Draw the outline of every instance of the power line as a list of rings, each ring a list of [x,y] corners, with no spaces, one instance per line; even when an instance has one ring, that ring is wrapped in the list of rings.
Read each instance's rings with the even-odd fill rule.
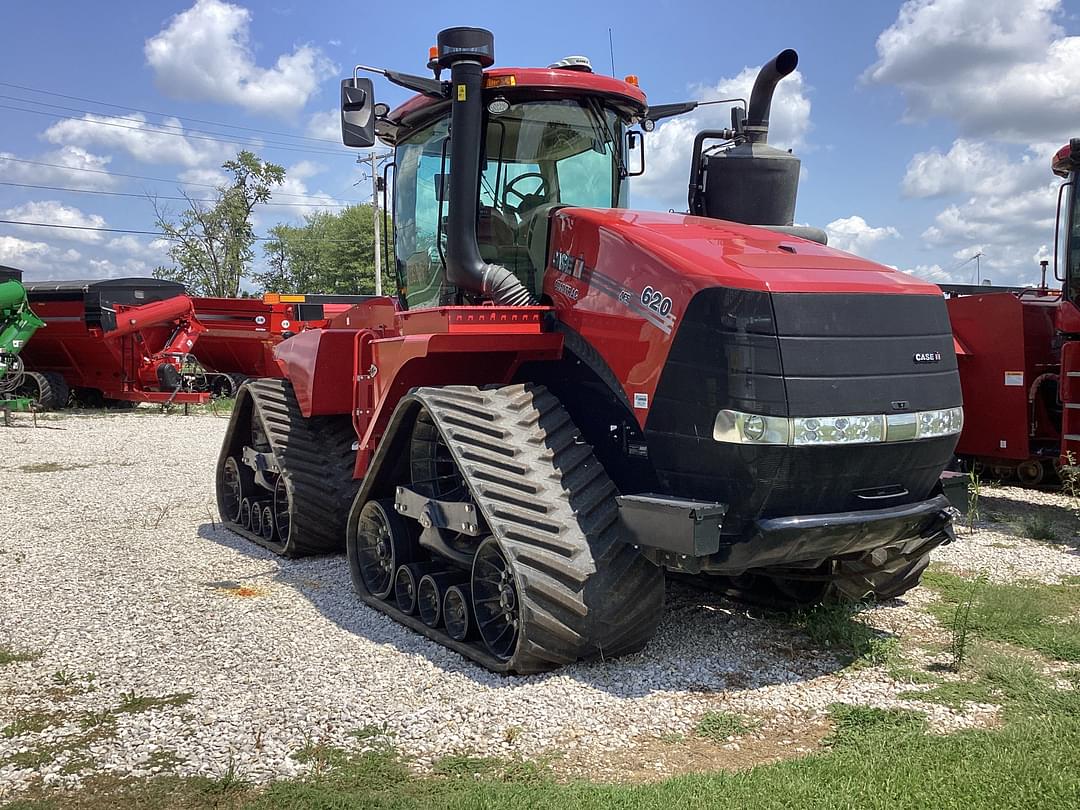
[[[75,96],[7,82],[0,81],[0,86],[9,87],[29,92],[37,93],[117,109],[127,110],[162,117],[172,117],[182,121],[190,121],[198,123],[229,128],[281,137],[340,145],[337,140],[310,136],[303,136],[208,120],[168,113],[164,113],[142,109],[128,105],[122,105]]]
[[[227,144],[233,146],[266,146],[284,151],[340,157],[348,153],[343,149],[339,151],[322,150],[290,145],[281,145],[275,142],[258,144],[251,141],[228,140],[207,135],[189,134],[152,128],[160,125],[143,122],[147,126],[130,126],[112,121],[103,121],[42,110],[37,110],[0,103],[0,109],[5,109],[47,116],[53,118],[72,120],[95,125],[106,126],[154,134]],[[27,103],[42,103],[31,101]]]
[[[175,240],[185,238],[179,235],[158,231],[73,225],[0,219],[0,224],[54,228],[68,230],[88,231],[152,236]],[[337,239],[318,237],[294,237],[301,241],[308,241],[330,243],[340,243],[365,242],[366,240],[360,237]],[[255,241],[280,241],[277,236],[252,236]]]
[[[76,193],[146,199],[149,195],[156,199],[214,203],[218,201],[210,198],[192,198],[176,195],[151,195],[128,192],[121,192],[42,185],[0,181],[0,186],[5,186]],[[364,204],[358,201],[353,203],[298,203],[268,202],[260,203],[260,205],[292,207],[325,207],[344,208]]]
[[[172,179],[156,178],[96,169],[85,168],[25,159],[21,159],[0,154],[0,159],[24,164],[104,175],[114,177],[172,184],[176,185],[217,189],[217,185],[213,184],[183,181]],[[278,197],[290,197],[302,199],[318,199],[311,195],[282,192],[276,192]],[[358,205],[361,201],[351,201],[345,198],[337,198],[344,202]]]

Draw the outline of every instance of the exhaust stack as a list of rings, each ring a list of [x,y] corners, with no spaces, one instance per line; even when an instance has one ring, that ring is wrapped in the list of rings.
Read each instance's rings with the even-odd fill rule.
[[[448,282],[468,291],[490,297],[497,305],[522,306],[536,303],[534,296],[511,271],[500,265],[486,263],[481,256],[477,239],[482,131],[484,106],[482,99],[483,69],[494,64],[493,34],[483,28],[455,27],[440,31],[437,38],[438,68],[451,70],[451,109],[449,210],[445,256]]]
[[[694,214],[746,224],[790,229],[793,225],[801,161],[789,152],[768,145],[769,123],[774,92],[779,81],[794,71],[798,64],[798,55],[793,49],[786,49],[764,65],[756,78],[744,121],[733,113],[734,130],[700,132],[695,140],[690,179],[689,211]],[[709,152],[703,148],[707,139],[727,140],[734,137],[735,146],[722,151]],[[817,229],[797,229],[796,235],[822,241],[825,235]]]

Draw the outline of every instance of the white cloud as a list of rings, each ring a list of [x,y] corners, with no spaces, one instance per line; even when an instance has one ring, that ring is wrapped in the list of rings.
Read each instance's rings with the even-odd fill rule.
[[[282,185],[273,187],[271,200],[276,204],[272,207],[256,209],[253,219],[258,229],[263,229],[289,216],[298,220],[309,214],[319,211],[337,212],[341,210],[332,196],[321,190],[309,190],[308,181],[326,169],[319,164],[311,161],[303,160],[286,168],[286,177]]]
[[[65,145],[60,148],[32,158],[35,163],[20,163],[13,159],[20,157],[10,152],[0,152],[0,178],[7,181],[43,185],[55,185],[92,190],[112,188],[118,184],[116,178],[98,172],[106,171],[112,157],[95,155],[77,146]]]
[[[196,168],[185,170],[179,173],[178,178],[182,184],[191,184],[203,186],[210,185],[216,187],[229,186],[231,179],[223,169],[217,168]],[[192,196],[206,196],[192,193]]]
[[[49,127],[42,137],[56,144],[92,144],[123,149],[140,162],[153,163],[171,163],[194,167],[224,160],[233,153],[233,147],[227,144],[186,136],[181,122],[173,117],[164,119],[165,128],[148,122],[142,113],[133,113],[122,118],[87,114],[81,118],[61,121]]]
[[[662,206],[686,210],[686,189],[694,137],[700,130],[730,127],[730,107],[723,105],[710,105],[660,123],[654,132],[646,135],[646,173],[636,180],[633,187],[635,197],[644,197]],[[797,149],[804,145],[810,126],[811,103],[806,94],[806,87],[801,74],[797,71],[782,79],[777,88],[771,110],[769,143],[779,148]],[[747,66],[734,78],[725,78],[710,86],[696,86],[692,92],[692,99],[699,100],[740,97],[748,99],[759,68]]]
[[[65,249],[58,248],[37,240],[26,240],[10,236],[0,235],[0,264],[17,268],[26,272],[28,281],[34,278],[65,277],[76,277],[79,271],[70,266],[79,261],[82,257],[79,251],[71,248]]]
[[[938,116],[954,120],[962,134],[1025,144],[1033,140],[1062,139],[1074,134],[1076,101],[1080,94],[1080,37],[1066,36],[1055,20],[1062,15],[1061,0],[909,0],[901,7],[896,21],[877,38],[878,61],[863,75],[867,81],[898,86],[904,95],[910,120],[923,120]]]
[[[825,226],[828,237],[828,246],[857,255],[866,255],[875,245],[884,240],[899,237],[897,229],[891,226],[874,227],[868,224],[862,216],[855,215],[844,218],[840,218],[829,223]]]
[[[238,105],[253,112],[289,116],[301,110],[315,91],[320,81],[334,73],[335,68],[319,49],[310,45],[300,45],[290,53],[280,54],[271,68],[257,65],[250,40],[251,12],[246,8],[217,0],[197,0],[192,7],[174,16],[160,32],[146,41],[144,50],[147,61],[153,69],[158,87],[172,97],[189,100],[206,100]]]
[[[306,129],[309,137],[327,139],[340,142],[341,132],[340,110],[336,108],[314,113],[310,118]]]
[[[902,182],[904,195],[911,197],[932,197],[953,194],[984,194],[993,195],[1010,194],[1045,183],[1049,175],[1049,157],[1053,148],[1042,145],[1030,147],[1018,161],[1010,161],[1007,149],[984,141],[957,139],[945,154],[936,149],[916,154],[911,160]]]
[[[70,226],[100,228],[106,225],[105,219],[99,215],[85,213],[79,209],[65,205],[57,201],[34,201],[0,211],[0,218]],[[29,226],[9,225],[7,227],[40,235],[47,234],[50,240],[59,239],[90,243],[103,242],[103,235],[97,231],[60,228],[41,228]]]

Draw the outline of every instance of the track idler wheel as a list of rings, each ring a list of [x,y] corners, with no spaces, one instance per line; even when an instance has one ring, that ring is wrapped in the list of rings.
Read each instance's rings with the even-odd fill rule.
[[[443,598],[442,616],[447,634],[455,641],[465,641],[476,637],[476,626],[471,610],[471,589],[466,585],[448,587]]]
[[[393,500],[369,500],[362,509],[356,523],[355,536],[350,536],[347,550],[354,586],[361,587],[376,598],[386,599],[396,592],[395,579],[404,565],[411,563],[416,559],[419,549],[411,526],[395,511]],[[415,601],[415,581],[413,587]]]
[[[249,468],[241,463],[235,456],[229,456],[223,465],[222,480],[222,519],[229,522],[238,523],[243,523],[241,510],[242,502],[254,485],[254,478]]]
[[[443,602],[446,591],[450,586],[465,584],[468,580],[468,575],[463,572],[444,572],[427,574],[422,577],[417,586],[417,610],[422,621],[428,626],[434,628],[439,627],[443,621]]]
[[[513,655],[517,645],[521,624],[520,609],[521,601],[513,568],[494,537],[488,537],[481,544],[475,556],[471,575],[472,603],[480,635],[490,653],[501,661],[509,660]]]

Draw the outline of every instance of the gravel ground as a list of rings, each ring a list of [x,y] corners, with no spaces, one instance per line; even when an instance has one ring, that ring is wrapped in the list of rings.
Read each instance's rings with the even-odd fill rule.
[[[353,595],[343,557],[282,561],[214,525],[213,469],[227,420],[208,416],[162,416],[149,411],[119,415],[72,415],[0,431],[0,649],[30,652],[32,659],[0,666],[0,791],[0,800],[41,776],[46,784],[73,785],[90,772],[145,775],[163,770],[219,776],[231,770],[254,782],[294,776],[307,767],[295,755],[312,742],[355,748],[390,743],[422,768],[448,753],[548,758],[564,771],[608,780],[643,771],[661,775],[685,769],[688,758],[678,745],[658,742],[690,731],[709,709],[753,716],[755,731],[716,744],[711,766],[737,763],[748,750],[756,762],[813,747],[826,729],[826,707],[835,702],[921,709],[939,732],[995,722],[996,706],[970,705],[962,711],[898,697],[918,687],[892,680],[882,667],[846,668],[828,649],[815,649],[796,633],[732,602],[683,587],[672,587],[660,632],[643,652],[614,662],[572,666],[553,674],[515,678],[494,676],[362,605]],[[984,522],[937,555],[948,566],[1001,579],[1032,578],[1049,581],[1080,573],[1075,516],[1063,495],[984,487],[981,500]],[[929,595],[918,590],[867,613],[869,622],[908,641],[940,640],[943,631],[923,609]],[[1057,546],[1020,536],[1035,504],[1057,522]]]

